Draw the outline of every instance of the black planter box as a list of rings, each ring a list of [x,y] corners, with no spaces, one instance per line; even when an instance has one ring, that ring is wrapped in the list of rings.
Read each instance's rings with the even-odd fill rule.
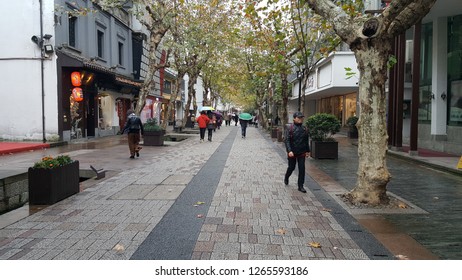
[[[311,144],[311,157],[317,159],[338,159],[338,142],[331,141],[329,142],[312,141]]]
[[[279,129],[277,128],[279,127],[272,127],[271,134],[271,138],[278,138],[277,134]]]
[[[143,142],[145,146],[163,146],[164,144],[164,131],[145,131],[143,135]]]
[[[28,170],[28,179],[29,201],[29,205],[50,205],[62,200],[79,192],[79,162],[77,161],[72,162],[72,163],[52,169],[30,168]]]
[[[348,137],[351,139],[357,139],[358,137],[358,130],[349,130],[348,133]]]

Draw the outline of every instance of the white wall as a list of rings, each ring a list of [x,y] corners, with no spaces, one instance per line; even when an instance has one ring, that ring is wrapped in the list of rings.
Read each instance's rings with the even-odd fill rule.
[[[21,1],[9,1],[1,0],[0,5],[0,21],[2,41],[0,45],[0,75],[2,79],[0,86],[0,120],[0,138],[20,140],[25,139],[34,139],[39,140],[43,139],[42,118],[42,95],[40,49],[30,38],[34,35],[40,35],[40,9],[39,0]],[[56,58],[54,54],[44,61],[45,122],[46,138],[56,139],[58,133],[57,86]],[[54,5],[52,0],[43,0],[43,34],[49,34],[54,35],[53,16]],[[54,45],[52,37],[49,43]]]
[[[204,87],[203,89],[203,82],[202,77],[199,76],[195,85],[194,85],[196,92],[196,100],[198,108],[199,110],[202,106],[203,98]],[[185,88],[185,104],[187,103],[188,99],[188,93],[189,89],[188,88],[189,77],[187,74],[184,76]],[[191,104],[189,109],[192,110],[193,108],[193,104],[191,100]],[[199,113],[200,112],[196,112],[196,117]]]
[[[357,84],[359,77],[359,71],[357,68],[357,63],[353,52],[336,52],[334,57],[332,61],[333,61],[333,67],[332,71],[333,81],[334,86],[345,87],[353,87],[357,86]],[[345,68],[350,68],[352,72],[357,73],[348,79]]]

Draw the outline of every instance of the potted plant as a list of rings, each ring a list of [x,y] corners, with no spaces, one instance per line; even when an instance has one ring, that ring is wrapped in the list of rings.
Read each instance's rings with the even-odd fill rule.
[[[146,146],[162,146],[164,143],[164,138],[165,132],[159,124],[158,126],[158,122],[156,118],[151,118],[147,120],[143,126],[144,130],[143,139],[145,147]]]
[[[44,157],[32,167],[28,168],[28,180],[29,202],[30,205],[49,205],[55,203],[79,192],[79,162],[66,155],[62,155],[54,158],[50,156]]]
[[[358,130],[356,126],[357,120],[358,122],[358,117],[356,116],[352,116],[347,119],[346,123],[348,127],[348,137],[354,139],[358,138]]]
[[[340,130],[341,123],[334,115],[325,113],[319,113],[309,117],[305,123],[308,129],[310,135],[311,141],[311,156],[316,159],[338,159],[338,144],[332,136]]]

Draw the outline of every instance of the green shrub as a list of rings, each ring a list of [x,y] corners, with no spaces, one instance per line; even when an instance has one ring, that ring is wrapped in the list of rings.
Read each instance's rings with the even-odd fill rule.
[[[40,162],[36,162],[33,167],[33,168],[37,168],[50,169],[55,168],[59,166],[63,166],[73,162],[73,160],[67,155],[61,155],[54,158],[50,156],[43,157]]]
[[[158,125],[158,123],[157,118],[149,118],[151,119],[147,119],[147,120],[143,126],[144,131],[161,131],[162,129],[162,127]]]
[[[348,126],[350,131],[354,131],[358,128],[356,128],[356,124],[358,120],[358,117],[356,116],[352,116],[348,118],[346,122],[347,126]]]
[[[310,136],[313,141],[335,141],[332,136],[340,130],[341,124],[340,122],[334,115],[325,113],[320,113],[313,115],[308,118],[305,123],[308,129]]]

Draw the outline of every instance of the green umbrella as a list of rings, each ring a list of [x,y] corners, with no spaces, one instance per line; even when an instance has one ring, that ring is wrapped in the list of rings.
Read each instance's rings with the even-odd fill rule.
[[[239,116],[240,119],[245,120],[251,120],[252,118],[252,116],[248,113],[241,113]]]

